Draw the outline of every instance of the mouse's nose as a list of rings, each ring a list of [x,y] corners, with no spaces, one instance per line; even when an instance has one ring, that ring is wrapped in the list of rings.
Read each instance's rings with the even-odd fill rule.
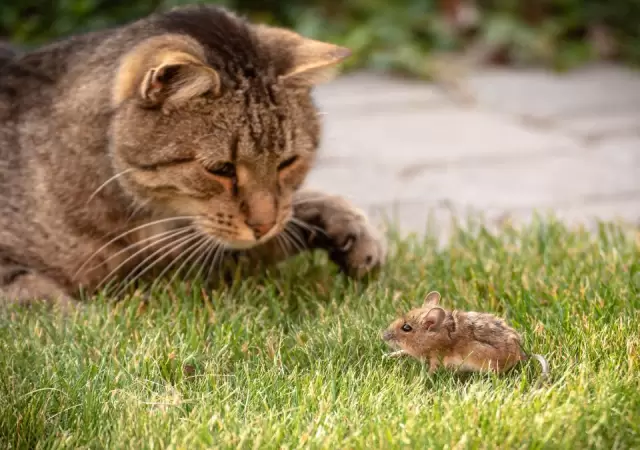
[[[271,222],[263,223],[247,221],[247,225],[251,228],[254,234],[256,239],[259,239],[268,233],[275,226],[275,222]]]
[[[382,333],[382,339],[386,341],[388,341],[392,339],[393,337],[393,332],[389,330],[387,330]]]

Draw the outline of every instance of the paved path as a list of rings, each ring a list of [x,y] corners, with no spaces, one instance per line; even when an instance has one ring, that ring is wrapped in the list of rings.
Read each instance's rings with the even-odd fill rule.
[[[534,211],[551,212],[569,222],[593,224],[595,219],[618,220],[640,225],[640,74],[616,66],[590,66],[564,76],[540,70],[519,71],[500,69],[487,69],[472,75],[467,82],[479,102],[474,106],[457,105],[446,92],[431,84],[364,73],[348,75],[317,89],[316,98],[325,116],[325,134],[320,159],[307,184],[332,192],[343,194],[375,216],[395,220],[406,231],[423,231],[429,216],[438,224],[447,224],[451,217],[481,212],[489,224],[508,217],[529,220]]]

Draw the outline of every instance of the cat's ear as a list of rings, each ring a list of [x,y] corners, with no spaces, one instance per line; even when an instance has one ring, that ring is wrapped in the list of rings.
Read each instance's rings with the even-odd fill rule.
[[[220,81],[216,71],[186,53],[175,52],[166,54],[161,63],[147,71],[140,85],[139,95],[143,102],[151,106],[157,106],[167,103],[176,106],[209,91],[213,91],[217,94],[219,89]]]
[[[132,97],[137,98],[144,107],[170,107],[178,106],[191,99],[210,91],[216,94],[220,91],[220,79],[216,71],[206,64],[202,48],[195,42],[183,37],[163,36],[156,38],[152,38],[142,43],[123,58],[114,84],[113,101],[115,106]]]
[[[324,42],[306,38],[292,31],[274,27],[259,26],[256,28],[259,39],[266,43],[269,47],[280,53],[279,57],[288,60],[287,69],[279,75],[281,80],[287,85],[294,87],[308,87],[329,81],[336,76],[338,65],[350,56],[352,52],[347,48]]]
[[[346,48],[319,41],[307,39],[303,39],[301,43],[293,49],[293,64],[290,70],[281,77],[286,83],[301,86],[311,86],[332,80],[337,74],[338,63],[339,64],[351,55],[351,51]]]

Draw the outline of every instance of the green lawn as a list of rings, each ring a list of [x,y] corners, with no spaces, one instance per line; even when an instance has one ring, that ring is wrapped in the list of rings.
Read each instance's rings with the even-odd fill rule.
[[[41,311],[0,312],[0,448],[311,448],[604,448],[640,448],[640,234],[625,234],[614,226],[602,226],[598,234],[565,228],[548,218],[520,231],[507,227],[497,236],[478,228],[471,232],[458,232],[443,249],[430,241],[392,239],[390,262],[376,279],[356,283],[337,274],[323,256],[299,257],[263,279],[253,279],[215,292],[203,293],[199,287],[180,286],[170,293],[156,296],[145,310],[132,301],[113,306],[100,299],[72,317],[63,318]],[[441,372],[430,377],[418,361],[383,359],[386,348],[378,335],[398,311],[419,304],[423,295],[434,288],[441,292],[446,306],[500,313],[522,332],[527,347],[548,357],[552,377],[549,385],[537,386],[539,367],[533,361],[504,376],[474,375],[463,377]]]

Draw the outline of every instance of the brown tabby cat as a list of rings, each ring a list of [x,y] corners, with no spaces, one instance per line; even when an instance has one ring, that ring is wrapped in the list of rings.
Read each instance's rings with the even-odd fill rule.
[[[211,267],[239,254],[250,261],[277,262],[304,248],[323,248],[347,272],[358,277],[384,262],[385,242],[362,214],[341,198],[299,189],[313,164],[320,137],[320,122],[310,94],[313,85],[331,78],[333,68],[349,54],[349,50],[309,39],[283,29],[253,25],[218,7],[189,6],[154,15],[117,29],[72,37],[20,56],[5,51],[0,59],[0,297],[15,303],[39,299],[73,301],[82,292],[91,293],[115,280],[120,287],[152,274],[156,278],[172,269],[189,278],[186,268]]]

